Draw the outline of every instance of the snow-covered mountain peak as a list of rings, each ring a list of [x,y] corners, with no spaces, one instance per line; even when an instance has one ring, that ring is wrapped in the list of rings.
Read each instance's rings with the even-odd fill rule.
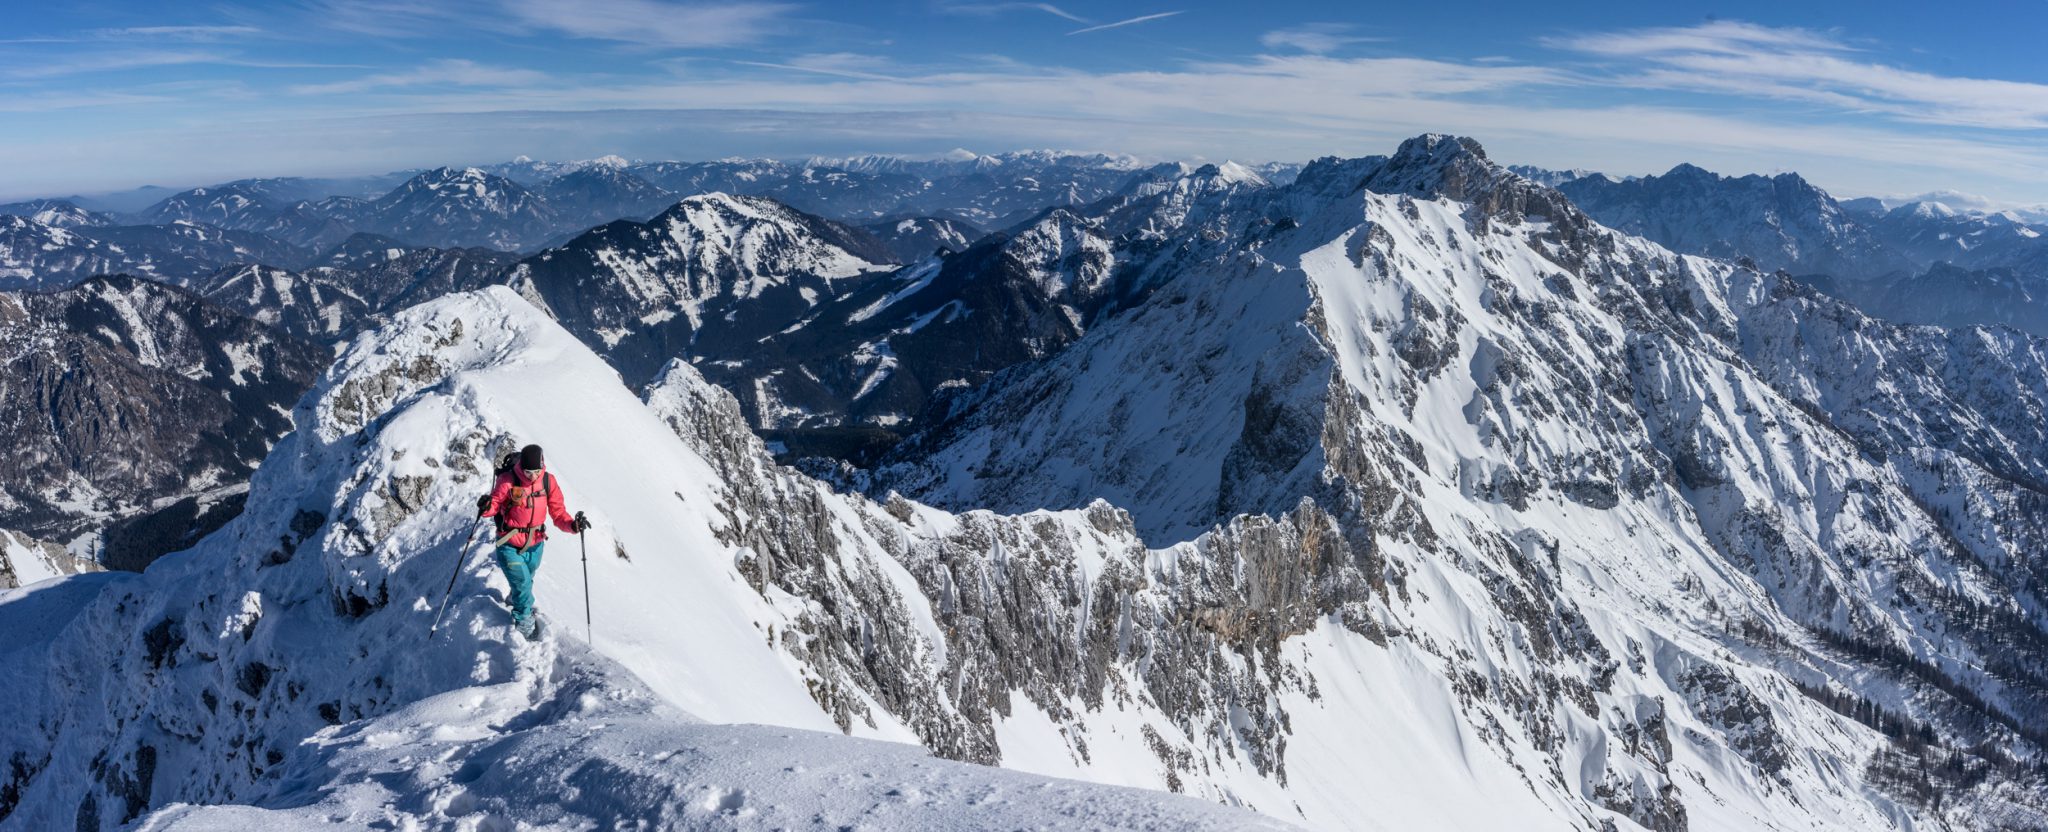
[[[1221,163],[1215,163],[1204,165],[1195,171],[1195,175],[1212,177],[1220,183],[1258,187],[1263,187],[1270,184],[1265,178],[1247,166],[1227,160]]]
[[[41,199],[23,202],[0,205],[0,215],[19,216],[47,226],[65,228],[85,228],[118,224],[118,220],[110,215],[85,209],[68,200]]]
[[[1930,201],[1917,201],[1898,206],[1892,212],[1899,217],[1910,217],[1915,219],[1932,220],[1954,219],[1963,213],[1942,202]]]
[[[1587,222],[1571,202],[1555,190],[1531,181],[1490,160],[1476,140],[1439,134],[1427,134],[1404,141],[1394,154],[1368,173],[1362,187],[1375,193],[1446,199],[1471,205],[1487,215],[1515,222],[1534,217],[1550,221],[1554,233],[1569,235],[1579,233]]]
[[[1682,180],[1696,180],[1715,181],[1723,178],[1718,174],[1689,162],[1679,162],[1662,176]]]
[[[511,284],[606,354],[631,376],[643,378],[696,342],[705,326],[752,325],[726,313],[769,315],[805,308],[838,292],[837,284],[886,268],[892,257],[881,243],[865,232],[801,212],[770,199],[715,192],[685,197],[646,223],[618,222],[592,229],[563,246],[526,259],[510,275]],[[784,319],[768,332],[789,325]]]
[[[2027,596],[2021,607],[2039,610],[2018,572],[1999,566],[2036,536],[1984,511],[1958,522],[1943,489],[1946,453],[1983,460],[1964,467],[2013,473],[1970,478],[1991,503],[2032,491],[2041,452],[2009,456],[1990,448],[2040,448],[2041,427],[2021,414],[2048,400],[2045,354],[2012,332],[1992,340],[1886,326],[1782,277],[1725,262],[1683,256],[1582,220],[1557,234],[1572,206],[1532,184],[1502,176],[1473,147],[1426,137],[1386,160],[1324,160],[1240,212],[1281,218],[1247,246],[1210,248],[1172,237],[1174,273],[1141,304],[1095,323],[1080,340],[1043,363],[1006,374],[965,398],[948,421],[901,448],[887,484],[945,507],[1071,507],[1107,497],[1153,542],[1196,538],[1244,511],[1274,516],[1307,499],[1349,519],[1399,573],[1433,586],[1424,595],[1458,599],[1442,618],[1391,602],[1391,620],[1423,644],[1438,625],[1519,609],[1553,622],[1583,615],[1601,648],[1580,640],[1586,666],[1615,666],[1584,712],[1699,721],[1673,749],[1719,734],[1726,750],[1685,762],[1695,749],[1633,757],[1565,752],[1577,797],[1652,829],[1729,824],[1766,828],[1833,824],[1891,826],[1909,797],[1880,784],[1928,755],[1846,726],[1839,713],[1899,708],[1966,748],[1985,724],[2018,742],[2034,698],[1989,679],[1957,650],[1987,658],[2020,643],[2046,644],[2036,611],[2008,618],[2009,638],[1969,638],[1944,608],[1901,598]],[[1543,552],[1559,580],[1507,601],[1494,577],[1529,572],[1486,553]],[[1954,721],[1952,689],[1976,678],[2016,699]],[[1939,663],[1875,679],[1857,657],[1896,650]],[[1529,648],[1475,648],[1482,674],[1529,666]],[[1906,809],[1952,817],[2009,811],[1991,791],[1965,789],[1975,807]],[[1867,483],[1869,504],[1820,497],[1846,481]],[[1775,636],[1730,636],[1724,616],[1752,620]],[[1795,459],[1769,451],[1779,430],[1802,438]],[[1977,544],[1931,545],[1962,526]],[[2043,800],[2011,811],[2040,824]],[[1516,210],[1504,194],[1549,211]],[[1720,801],[1739,791],[1750,809]],[[1921,355],[1948,369],[1922,372]],[[1966,423],[1973,438],[1941,432]],[[1662,701],[1657,717],[1634,707]]]

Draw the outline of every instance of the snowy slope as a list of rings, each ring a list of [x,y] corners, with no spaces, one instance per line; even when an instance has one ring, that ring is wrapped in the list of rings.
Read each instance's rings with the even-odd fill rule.
[[[1248,828],[1265,822],[1195,802],[1039,780],[931,760],[912,750],[757,729],[693,727],[683,715],[911,741],[918,735],[847,676],[859,656],[823,656],[815,601],[747,588],[744,554],[720,538],[758,530],[726,488],[764,488],[838,514],[813,558],[840,546],[843,575],[815,574],[890,594],[913,586],[862,525],[888,515],[872,505],[836,504],[823,486],[772,473],[756,440],[728,430],[681,441],[661,416],[696,401],[732,402],[683,368],[653,410],[633,398],[601,360],[504,289],[426,304],[355,344],[297,409],[300,430],[283,440],[254,480],[245,514],[189,552],[161,560],[144,574],[93,575],[0,596],[0,628],[6,631],[0,686],[20,717],[0,725],[0,747],[15,763],[5,781],[0,827],[34,829],[59,821],[93,829],[128,822],[156,805],[243,802],[312,818],[444,817],[532,804],[509,787],[530,771],[576,785],[593,764],[634,770],[584,790],[591,803],[555,797],[554,824],[627,806],[652,816],[713,818],[751,828],[815,813],[948,824],[1079,822],[1157,828]],[[589,568],[600,660],[561,640],[529,645],[509,637],[486,562],[470,558],[442,639],[420,640],[450,562],[469,527],[463,508],[481,484],[486,448],[532,440],[546,442],[571,503],[596,519]],[[554,542],[539,591],[557,638],[573,637],[578,581],[573,537]],[[895,595],[883,648],[917,668],[929,691],[937,628]],[[171,810],[153,822],[216,829],[251,822],[249,810]],[[713,464],[753,466],[769,479],[727,487]],[[698,777],[726,790],[667,798],[667,783]],[[416,787],[375,773],[437,759]],[[483,769],[520,747],[551,756]],[[890,789],[839,786],[866,770]],[[537,380],[564,406],[531,407]],[[718,464],[702,454],[713,437],[729,451]],[[705,751],[653,758],[635,752],[682,747]],[[778,777],[739,773],[772,764]],[[570,767],[570,750],[595,756]],[[721,750],[746,737],[750,751]]]
[[[1823,761],[1857,759],[1880,740],[1783,690],[1772,674],[1649,604],[1668,572],[1570,548],[1571,573],[1544,566],[1544,536],[1472,537],[1471,561],[1440,560],[1392,538],[1362,550],[1343,522],[1308,505],[1277,519],[1245,518],[1186,544],[1148,550],[1125,514],[1105,504],[1063,513],[951,515],[907,502],[867,503],[772,465],[729,396],[677,363],[641,404],[596,356],[503,288],[423,305],[356,343],[298,408],[299,431],[282,442],[252,483],[248,510],[222,531],[143,574],[68,580],[0,600],[8,641],[0,692],[32,717],[0,724],[0,746],[26,762],[4,785],[20,797],[5,823],[30,828],[84,814],[99,828],[175,803],[246,803],[307,818],[397,819],[529,811],[560,825],[628,803],[647,816],[764,826],[795,812],[903,811],[887,798],[936,793],[944,810],[977,774],[886,774],[898,795],[833,787],[821,809],[806,778],[732,775],[744,766],[841,772],[814,757],[901,760],[903,752],[852,746],[820,752],[802,737],[789,757],[632,757],[634,750],[716,747],[722,730],[681,727],[671,707],[716,723],[750,722],[920,743],[946,757],[1191,794],[1329,828],[1572,828],[1633,816],[1665,829],[1683,811],[1695,828],[1883,828],[1892,809]],[[458,587],[447,637],[420,644],[491,449],[544,442],[573,507],[593,514],[590,569],[597,650],[641,680],[659,705],[573,646],[580,575],[571,538],[553,542],[539,591],[556,639],[532,647],[508,638],[490,566],[472,558]],[[1170,826],[1181,811],[1083,790],[1066,799],[1076,810]],[[530,772],[590,796],[539,809],[515,787]],[[256,816],[172,808],[158,821],[231,828]],[[579,751],[629,772],[589,782]],[[1565,582],[1603,605],[1527,593]],[[1809,750],[1764,772],[1751,759],[1790,747]],[[1718,800],[1672,801],[1681,776]],[[1582,516],[1570,535],[1621,533]],[[1035,800],[1013,804],[1023,818],[1046,817]],[[1730,578],[1710,572],[1709,591],[1730,592]]]
[[[1550,772],[1529,785],[1551,807],[1604,806],[1654,828],[1888,827],[1905,814],[1942,815],[1948,823],[2042,823],[2039,778],[1974,789],[1967,777],[1939,780],[1940,807],[1897,779],[1948,754],[1976,771],[2024,772],[2037,751],[2043,607],[2034,590],[2038,493],[2044,349],[2014,334],[1891,328],[1779,277],[1670,252],[1594,225],[1555,193],[1492,166],[1469,141],[1424,136],[1388,159],[1316,162],[1291,187],[1200,227],[1233,229],[1214,247],[1186,238],[1182,264],[1145,303],[1100,325],[1061,355],[1001,377],[942,427],[904,447],[888,484],[941,505],[1014,511],[1081,506],[1101,497],[1128,509],[1153,543],[1192,538],[1244,511],[1275,513],[1308,496],[1337,515],[1349,543],[1383,558],[1386,591],[1373,606],[1391,651],[1446,686],[1458,712],[1431,747],[1472,749],[1450,737],[1472,730],[1517,770]],[[1925,731],[1939,741],[1885,740],[1835,714]],[[1290,792],[1317,818],[1305,761],[1289,748]],[[2016,749],[2017,765],[1968,751],[1989,736]]]
[[[1284,188],[1191,189],[1128,230],[1142,246],[1099,248],[1103,218],[1060,217],[1035,238],[1048,287],[1102,289],[1094,255],[1144,257],[1131,307],[1091,324],[1070,348],[1001,376],[907,457],[898,484],[964,511],[846,495],[771,462],[735,400],[684,363],[667,364],[641,400],[589,348],[504,288],[430,302],[357,341],[301,405],[234,524],[143,575],[71,578],[0,598],[1,693],[25,718],[0,722],[8,824],[107,826],[172,803],[244,802],[287,816],[171,807],[156,822],[203,828],[319,819],[493,825],[501,814],[536,812],[565,827],[629,804],[652,821],[771,826],[803,812],[915,825],[891,800],[918,792],[958,806],[954,775],[888,774],[897,795],[799,763],[708,750],[806,728],[923,745],[941,757],[1190,795],[1328,829],[1778,829],[2039,828],[2040,598],[2038,513],[2048,349],[2011,332],[1893,328],[1775,275],[1671,252],[1593,224],[1556,193],[1498,169],[1470,141],[1430,135],[1385,158],[1317,161]],[[420,644],[492,452],[532,440],[546,445],[574,509],[590,510],[596,657],[578,652],[576,540],[554,542],[539,590],[555,636],[535,646],[507,639],[490,566],[468,563],[445,639]],[[1165,827],[1170,813],[1089,790],[1064,803],[1014,802],[1020,826],[1054,811],[1129,808]],[[790,753],[866,761],[916,753],[795,734]],[[678,714],[776,729],[691,727]],[[530,777],[565,797],[535,807]]]
[[[98,570],[99,566],[88,560],[73,556],[62,547],[54,543],[39,540],[21,533],[0,528],[0,590],[22,587],[53,578]]]

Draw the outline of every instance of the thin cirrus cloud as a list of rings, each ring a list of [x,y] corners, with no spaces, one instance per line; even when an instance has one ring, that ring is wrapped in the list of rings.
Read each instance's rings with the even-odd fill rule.
[[[573,36],[671,48],[720,46],[752,42],[764,37],[795,7],[781,3],[673,3],[656,0],[508,0],[507,8],[526,22]]]
[[[556,33],[575,38],[616,42],[648,47],[677,48],[731,46],[756,42],[772,34],[797,6],[779,2],[671,2],[667,0],[316,0],[311,9],[315,21],[331,29],[388,38],[435,38],[445,36],[449,24],[495,34],[514,35]]]
[[[1076,35],[1124,27],[1177,16],[1185,12],[1179,10],[1137,16],[1112,22],[1089,26],[1068,32],[1067,35]]]
[[[0,69],[0,77],[16,79],[48,79],[76,75],[194,64],[225,63],[231,60],[228,56],[208,51],[178,50],[141,50],[130,51],[96,52],[63,59],[37,61]]]
[[[736,60],[731,62],[738,65],[785,70],[856,79],[894,81],[902,80],[900,76],[888,74],[882,71],[891,67],[891,63],[885,59],[875,56],[841,52],[795,56],[783,62]]]
[[[257,27],[242,25],[176,25],[172,26],[148,26],[93,29],[65,35],[49,35],[32,37],[0,38],[0,44],[57,44],[61,43],[173,41],[184,42],[214,42],[263,34],[263,30]]]
[[[1350,24],[1334,23],[1309,23],[1298,26],[1270,31],[1261,36],[1260,44],[1269,49],[1286,49],[1320,55],[1336,51],[1351,44],[1371,42],[1384,42],[1386,38],[1352,35],[1353,28]]]
[[[292,86],[290,92],[301,95],[326,95],[359,93],[386,89],[437,86],[488,87],[512,87],[546,82],[550,76],[534,70],[490,66],[467,60],[451,59],[436,61],[407,71],[375,74],[338,82]]]
[[[1873,113],[1915,123],[2006,130],[2048,129],[2048,84],[1940,75],[1896,67],[1865,58],[1859,48],[1827,33],[1725,21],[1689,27],[1652,28],[1545,39],[1547,46],[1620,63],[1613,80],[1633,86],[1815,104],[1855,113]]]
[[[943,5],[939,10],[955,14],[982,15],[991,15],[1022,10],[1038,11],[1073,22],[1087,24],[1089,20],[1050,3],[1028,2],[1000,2],[996,3],[959,3]]]

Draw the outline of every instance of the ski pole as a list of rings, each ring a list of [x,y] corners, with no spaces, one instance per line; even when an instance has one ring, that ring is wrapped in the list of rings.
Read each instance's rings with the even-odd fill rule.
[[[583,586],[586,617],[586,642],[594,645],[589,589],[587,539],[588,522],[579,511],[577,516],[578,534],[582,560]]]
[[[429,635],[430,641],[437,632],[461,570],[468,557],[468,552],[483,527],[482,517],[479,519],[458,555],[454,570],[432,626]]]

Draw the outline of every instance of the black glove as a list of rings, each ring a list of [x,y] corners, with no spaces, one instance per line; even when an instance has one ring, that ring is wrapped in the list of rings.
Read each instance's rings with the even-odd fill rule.
[[[479,497],[477,501],[478,513],[479,517],[485,516],[489,511],[491,502],[491,498],[488,494]]]
[[[575,515],[573,519],[573,525],[576,532],[580,534],[591,527],[590,521],[586,518],[583,512],[579,511]]]

